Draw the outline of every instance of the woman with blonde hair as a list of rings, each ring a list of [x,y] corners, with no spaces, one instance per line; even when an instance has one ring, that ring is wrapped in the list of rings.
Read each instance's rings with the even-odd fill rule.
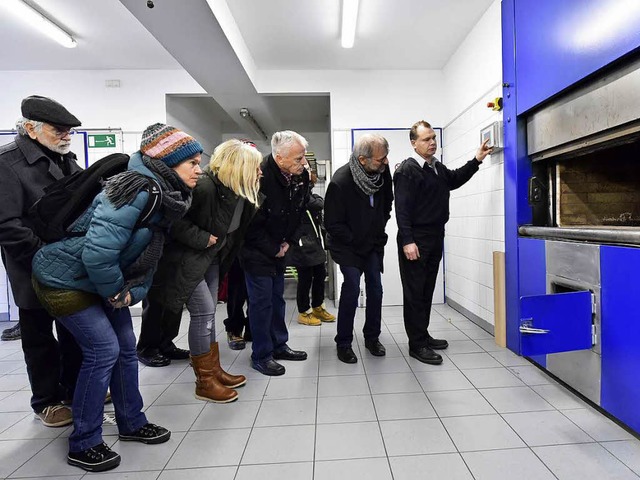
[[[174,242],[167,245],[154,279],[154,284],[149,294],[149,301],[160,305],[170,313],[179,317],[185,304],[190,314],[190,320],[188,337],[191,362],[196,376],[195,398],[220,403],[228,403],[237,399],[238,394],[234,389],[247,383],[243,375],[230,375],[221,368],[215,329],[215,316],[219,281],[229,269],[243,241],[246,229],[258,206],[261,155],[252,143],[233,139],[220,144],[214,151],[210,164],[206,167],[193,192],[193,203],[185,217],[174,224],[171,233]]]

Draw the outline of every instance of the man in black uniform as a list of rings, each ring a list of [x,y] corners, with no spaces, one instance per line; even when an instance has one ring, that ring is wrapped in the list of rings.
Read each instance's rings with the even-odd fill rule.
[[[436,134],[429,123],[423,120],[412,125],[410,132],[410,141],[417,155],[403,161],[394,174],[395,209],[398,227],[397,237],[400,273],[403,289],[403,312],[405,328],[408,336],[410,356],[424,363],[441,365],[442,357],[433,350],[448,348],[448,341],[432,338],[428,332],[432,299],[443,249],[444,227],[449,218],[449,203],[450,191],[459,188],[473,176],[486,156],[492,152],[487,140],[479,147],[474,158],[458,169],[450,170],[434,158],[437,149]]]
[[[71,152],[71,129],[80,125],[80,121],[63,106],[54,100],[39,96],[31,96],[24,99],[21,106],[22,117],[17,123],[18,134],[14,141],[0,148],[0,244],[2,255],[16,303],[19,308],[19,322],[26,365],[32,392],[31,406],[45,426],[56,427],[72,423],[71,411],[61,404],[63,400],[72,398],[82,358],[81,351],[72,336],[62,325],[55,321],[58,340],[53,335],[54,320],[42,307],[33,290],[31,280],[31,266],[32,258],[43,243],[32,230],[28,214],[30,206],[44,194],[44,188],[56,181],[81,169],[76,162],[76,155]]]
[[[388,167],[388,142],[384,137],[374,134],[365,134],[356,141],[348,163],[335,172],[327,189],[325,199],[325,227],[327,231],[327,244],[333,259],[339,266],[344,278],[341,290],[338,313],[336,342],[338,359],[345,363],[357,363],[357,358],[352,348],[354,320],[360,291],[360,278],[365,275],[366,300],[365,321],[363,331],[365,346],[373,356],[384,356],[387,352],[379,340],[381,329],[381,316],[383,292],[381,280],[384,250],[388,238],[385,232],[393,201],[391,178]]]

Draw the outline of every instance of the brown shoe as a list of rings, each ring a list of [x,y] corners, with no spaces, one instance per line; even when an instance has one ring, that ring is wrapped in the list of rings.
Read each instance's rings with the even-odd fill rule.
[[[211,351],[213,368],[217,379],[221,384],[229,388],[237,388],[245,385],[247,380],[244,375],[232,375],[224,371],[220,365],[219,356],[219,347],[218,342],[213,342],[211,345]]]
[[[228,403],[237,400],[238,396],[236,391],[225,386],[217,379],[212,359],[212,350],[208,352],[200,355],[191,356],[191,363],[196,376],[196,381],[195,398],[205,401],[209,401],[217,403]]]
[[[46,406],[41,413],[36,413],[36,418],[40,419],[45,426],[50,427],[60,427],[68,425],[73,422],[72,413],[70,409],[62,404]]]
[[[304,325],[317,326],[321,325],[321,320],[315,317],[311,310],[305,312],[299,313],[297,322]]]
[[[318,307],[314,307],[313,310],[312,315],[317,318],[323,322],[333,322],[337,319],[334,315],[327,311],[323,304]]]

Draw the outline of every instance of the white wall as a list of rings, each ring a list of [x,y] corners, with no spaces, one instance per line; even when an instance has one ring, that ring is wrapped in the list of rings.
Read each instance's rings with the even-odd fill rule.
[[[504,183],[503,154],[499,153],[489,156],[480,167],[480,171],[464,186],[452,192],[450,205],[451,217],[446,229],[445,246],[445,280],[447,297],[490,324],[494,325],[492,251],[504,251]],[[480,129],[495,121],[502,120],[502,112],[495,112],[485,106],[488,101],[502,95],[501,78],[500,0],[496,0],[486,12],[445,67],[444,74],[452,109],[444,134],[443,146],[444,162],[449,168],[457,168],[472,158],[480,142]]]
[[[0,71],[0,84],[3,90],[0,99],[0,129],[12,129],[20,115],[20,100],[34,94],[51,97],[66,106],[68,110],[81,120],[84,128],[118,128],[129,131],[142,131],[147,126],[156,122],[166,122],[165,95],[181,93],[204,93],[203,89],[183,70],[106,70],[92,71],[63,70],[59,71]],[[121,88],[105,88],[105,80],[120,79]]]

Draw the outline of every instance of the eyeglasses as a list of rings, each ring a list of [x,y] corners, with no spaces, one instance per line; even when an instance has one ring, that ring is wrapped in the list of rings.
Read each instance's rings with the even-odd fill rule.
[[[73,135],[76,133],[75,129],[51,124],[45,124],[50,127],[51,127],[51,133],[60,139],[63,138],[68,135]]]

